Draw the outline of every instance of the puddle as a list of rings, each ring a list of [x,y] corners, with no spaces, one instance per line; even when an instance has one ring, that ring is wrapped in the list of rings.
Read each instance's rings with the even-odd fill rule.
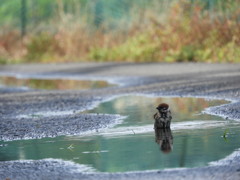
[[[73,161],[80,164],[88,165],[101,172],[119,172],[160,169],[186,167],[198,167],[207,165],[211,162],[222,159],[229,155],[240,147],[240,142],[239,138],[240,132],[240,127],[235,121],[225,120],[219,117],[205,114],[201,114],[201,111],[210,106],[214,106],[223,104],[228,102],[219,100],[207,100],[199,98],[158,98],[138,96],[123,96],[101,104],[96,108],[83,113],[98,113],[119,114],[123,116],[127,116],[123,123],[111,129],[103,131],[87,136],[65,136],[54,138],[47,138],[36,140],[30,140],[6,142],[0,142],[0,161],[15,160],[54,158]],[[162,102],[168,103],[171,108],[173,116],[171,128],[171,131],[159,131],[155,134],[153,127],[153,120],[152,116],[156,111],[155,106]],[[161,139],[166,140],[162,148],[158,143]]]
[[[52,90],[80,90],[89,89],[102,88],[115,86],[112,84],[107,83],[109,82],[103,81],[83,80],[61,79],[36,79],[32,78],[26,79],[20,79],[13,77],[0,77],[0,85],[10,87],[26,87],[32,89]]]
[[[191,121],[200,119],[202,120],[217,119],[219,120],[223,118],[206,114],[201,114],[201,111],[208,107],[213,106],[221,105],[227,103],[227,101],[221,100],[208,100],[200,98],[157,98],[141,96],[123,96],[107,102],[101,103],[98,107],[88,111],[83,112],[86,113],[98,113],[115,114],[119,114],[125,116],[129,116],[125,120],[123,124],[119,125],[122,126],[136,125],[153,124],[153,118],[152,120],[153,115],[156,111],[155,107],[162,102],[169,104],[172,114],[173,118],[173,122]]]

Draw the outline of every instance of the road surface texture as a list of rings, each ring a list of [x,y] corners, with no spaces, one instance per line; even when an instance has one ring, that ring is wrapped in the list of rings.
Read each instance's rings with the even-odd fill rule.
[[[69,135],[82,134],[104,128],[110,128],[121,121],[121,116],[99,114],[95,115],[81,114],[79,112],[95,106],[101,102],[117,96],[132,94],[139,94],[157,96],[200,97],[208,98],[225,99],[229,100],[233,103],[212,108],[207,112],[239,121],[240,121],[240,65],[236,64],[217,64],[183,63],[176,64],[150,63],[139,64],[127,63],[81,63],[77,64],[64,64],[22,65],[0,66],[0,75],[5,76],[15,76],[25,78],[29,77],[42,78],[63,78],[97,80],[103,80],[119,85],[107,88],[76,91],[78,90],[62,91],[53,90],[51,91],[27,90],[0,87],[0,139],[5,141],[23,139],[30,139],[46,137],[53,137],[63,135]],[[35,160],[13,161],[0,162],[0,179],[100,179],[179,179],[228,179],[235,180],[240,179],[240,150],[237,150],[226,158],[209,166],[200,168],[177,169],[119,173],[106,173],[90,172],[92,168],[66,161],[54,159]]]

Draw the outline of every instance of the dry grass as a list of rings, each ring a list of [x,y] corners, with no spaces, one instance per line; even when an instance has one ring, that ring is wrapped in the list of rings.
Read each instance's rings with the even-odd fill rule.
[[[193,4],[182,0],[171,3],[164,1],[161,3],[155,1],[151,8],[139,9],[133,6],[131,11],[132,22],[126,29],[118,28],[109,30],[109,25],[104,23],[96,29],[90,29],[86,17],[77,18],[73,15],[65,14],[60,3],[56,18],[58,23],[53,23],[55,30],[54,32],[45,32],[30,34],[23,39],[19,38],[19,32],[6,30],[0,34],[0,62],[5,63],[32,62],[40,62],[44,63],[57,62],[88,61],[108,61],[159,62],[181,62],[185,61],[218,62],[239,62],[240,56],[240,25],[239,20],[240,14],[240,10],[234,7],[240,4],[240,0],[219,5],[211,11],[207,10],[203,4],[197,3]],[[119,27],[126,25],[126,21],[121,20]],[[159,6],[165,11],[159,13]]]

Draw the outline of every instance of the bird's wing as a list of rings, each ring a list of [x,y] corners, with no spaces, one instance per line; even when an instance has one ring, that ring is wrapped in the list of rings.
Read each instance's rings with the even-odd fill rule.
[[[154,119],[158,119],[159,118],[159,114],[157,113],[155,113],[153,117]]]

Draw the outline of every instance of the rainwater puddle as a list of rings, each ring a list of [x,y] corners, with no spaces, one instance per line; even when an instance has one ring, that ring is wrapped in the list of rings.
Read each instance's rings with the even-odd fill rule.
[[[20,79],[13,77],[9,77],[5,76],[7,77],[0,77],[0,85],[3,85],[9,87],[26,87],[32,89],[54,90],[80,90],[89,89],[102,88],[114,86],[113,84],[109,84],[108,82],[104,81],[83,80],[61,79],[36,79],[32,78],[26,79]]]
[[[83,113],[98,113],[119,114],[127,117],[123,123],[109,130],[101,131],[91,135],[85,136],[65,136],[54,138],[47,138],[36,140],[30,140],[6,142],[0,142],[0,161],[13,160],[54,158],[73,161],[77,163],[90,166],[101,172],[119,172],[160,169],[186,167],[198,167],[208,165],[209,162],[216,161],[224,158],[240,147],[240,142],[239,137],[240,131],[240,127],[235,121],[225,120],[219,117],[200,113],[209,106],[214,106],[223,104],[228,102],[219,100],[207,100],[199,98],[158,98],[139,96],[125,96],[116,98],[110,101],[102,103],[96,108]],[[173,119],[172,120],[171,130],[159,131],[155,133],[153,127],[154,122],[152,116],[156,111],[155,107],[162,102],[168,103],[171,107]]]

